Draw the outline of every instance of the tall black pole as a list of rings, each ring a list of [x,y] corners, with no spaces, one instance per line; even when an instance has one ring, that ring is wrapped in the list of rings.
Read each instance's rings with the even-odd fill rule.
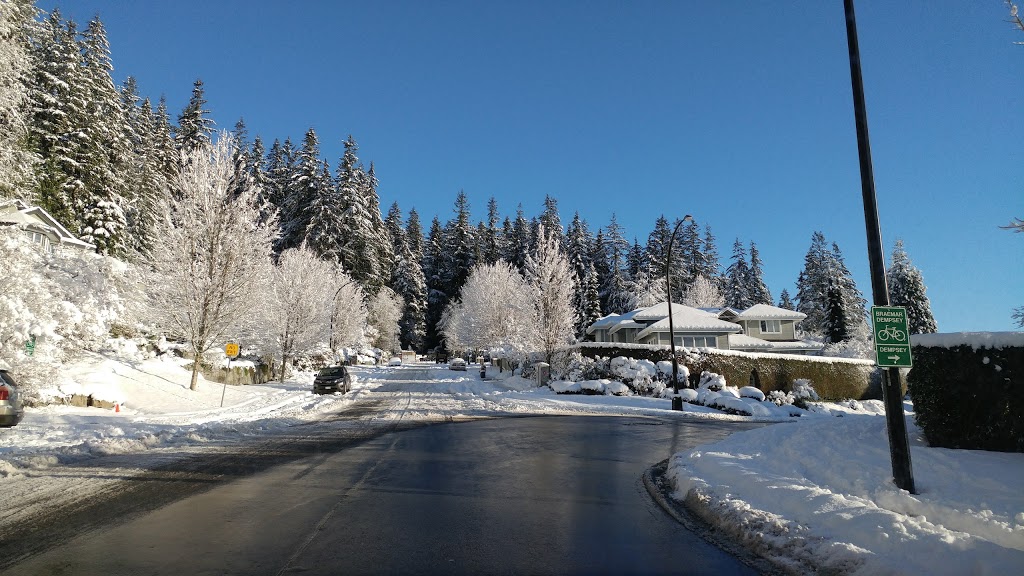
[[[674,340],[674,328],[672,308],[671,267],[672,259],[671,257],[673,244],[679,229],[683,223],[692,219],[691,215],[687,215],[677,223],[669,239],[665,265],[666,286],[667,290],[668,313],[670,336],[670,344],[672,359],[672,377],[674,394],[678,395],[679,388],[678,383],[678,363]]]
[[[862,190],[873,296],[873,303],[877,306],[889,306],[889,299],[885,276],[883,249],[879,224],[869,141],[867,118],[853,0],[844,0],[849,55],[862,186]],[[898,368],[886,368],[881,376],[893,475],[897,486],[911,493],[916,493],[911,463],[911,458],[902,401],[902,393]]]

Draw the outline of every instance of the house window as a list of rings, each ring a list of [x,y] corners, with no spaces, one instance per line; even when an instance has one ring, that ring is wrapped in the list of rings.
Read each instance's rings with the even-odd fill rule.
[[[781,333],[781,322],[778,320],[761,320],[760,323],[760,329],[761,333]]]
[[[675,336],[676,344],[688,348],[717,348],[717,338],[714,336]]]

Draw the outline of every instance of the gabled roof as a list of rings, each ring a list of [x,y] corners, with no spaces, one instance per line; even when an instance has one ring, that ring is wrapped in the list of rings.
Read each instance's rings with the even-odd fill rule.
[[[684,306],[682,310],[678,309],[673,304],[673,329],[677,333],[723,334],[741,332],[740,325],[720,320],[712,314]],[[667,316],[667,305],[665,311],[665,317],[652,324],[638,334],[638,340],[654,332],[667,332],[669,328],[669,320]]]
[[[764,304],[757,304],[739,313],[737,318],[743,320],[760,320],[764,319],[781,320],[792,320],[799,321],[805,319],[806,315],[802,313],[773,306]]]
[[[664,302],[642,309],[635,311],[633,318],[637,321],[646,322],[657,321],[668,316],[668,306],[667,302]],[[683,315],[701,315],[714,318],[715,314],[710,312],[676,303],[672,303],[672,308],[673,318]]]
[[[54,233],[61,244],[73,245],[80,248],[94,249],[95,246],[76,237],[41,207],[31,206],[20,200],[15,200],[0,201],[0,223],[20,225],[30,228],[35,228]]]
[[[587,328],[586,332],[590,334],[597,330],[601,330],[608,329],[621,319],[621,315],[617,314],[609,314],[597,320]]]
[[[769,350],[773,348],[772,343],[762,339],[741,334],[729,335],[729,345],[730,349],[739,350]]]
[[[618,330],[628,328],[642,328],[646,326],[646,324],[639,323],[635,321],[636,314],[642,310],[638,309],[618,316],[617,320],[609,329],[609,334],[615,334]]]

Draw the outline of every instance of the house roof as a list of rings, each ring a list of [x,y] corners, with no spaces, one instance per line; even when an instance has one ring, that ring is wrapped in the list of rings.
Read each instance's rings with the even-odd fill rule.
[[[762,339],[741,334],[729,335],[729,345],[730,349],[739,350],[769,350],[773,348],[772,343]]]
[[[635,311],[633,318],[638,321],[644,322],[657,321],[667,317],[668,315],[668,306],[667,302],[664,302],[642,309]],[[683,315],[693,315],[704,316],[714,318],[715,314],[707,311],[683,305],[684,304],[672,303],[672,310],[673,318]]]
[[[36,228],[53,233],[61,244],[73,245],[80,248],[95,249],[94,245],[77,238],[61,224],[42,208],[37,206],[31,206],[20,200],[15,199],[0,202],[0,223],[20,225],[29,228]]]
[[[798,312],[764,304],[757,304],[737,314],[737,318],[743,320],[756,320],[767,319],[790,320],[800,321],[807,317],[805,314]]]
[[[614,325],[622,316],[618,314],[609,314],[597,320],[587,328],[587,333],[590,334],[597,330],[607,329]]]
[[[712,314],[684,306],[684,310],[679,310],[673,304],[673,328],[676,333],[727,334],[742,331],[739,325],[721,320]],[[667,332],[669,328],[669,320],[667,316],[667,305],[665,311],[665,317],[652,324],[643,330],[637,335],[638,339],[656,332]]]

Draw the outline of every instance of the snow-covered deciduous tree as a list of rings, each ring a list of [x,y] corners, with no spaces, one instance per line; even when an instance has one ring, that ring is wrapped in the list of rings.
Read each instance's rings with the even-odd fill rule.
[[[359,283],[342,269],[339,265],[335,265],[333,272],[333,279],[330,283],[332,294],[329,334],[329,346],[335,360],[340,360],[339,349],[346,347],[355,347],[363,344],[367,325],[367,318],[368,314],[365,293]]]
[[[32,183],[34,167],[41,159],[25,145],[28,134],[28,117],[29,87],[26,81],[31,65],[28,43],[28,30],[33,24],[34,3],[30,0],[0,0],[0,198],[11,197],[20,197],[27,200]]]
[[[270,353],[281,357],[279,379],[283,382],[287,372],[288,362],[297,354],[309,351],[318,344],[325,343],[329,336],[329,322],[334,290],[331,285],[334,273],[332,265],[320,259],[307,247],[302,246],[282,252],[269,274],[266,327],[269,332]]]
[[[537,331],[538,343],[548,363],[551,363],[556,352],[574,341],[576,314],[573,301],[577,281],[572,267],[561,248],[561,230],[550,234],[542,223],[538,228],[539,236],[537,249],[535,253],[528,256],[526,263],[526,278],[531,285],[536,303]]]
[[[650,270],[645,266],[640,268],[637,273],[629,283],[629,292],[628,309],[633,309],[649,307],[666,300],[666,284],[664,275]]]
[[[716,284],[701,274],[690,284],[685,293],[682,302],[684,305],[696,308],[718,308],[725,305],[725,301]]]
[[[371,346],[389,352],[393,352],[400,348],[399,335],[400,330],[399,323],[402,317],[404,304],[403,298],[387,287],[383,287],[374,295],[370,299],[367,305],[368,312],[367,321],[367,336]]]
[[[887,271],[887,282],[889,289],[891,305],[905,307],[909,329],[911,334],[933,333],[937,331],[937,326],[930,308],[930,302],[927,296],[923,276],[918,268],[913,265],[903,246],[902,240],[897,240],[893,248],[891,265]]]
[[[536,300],[531,286],[513,266],[502,260],[492,265],[480,264],[474,266],[460,293],[460,300],[453,301],[446,309],[441,322],[441,331],[449,348],[453,350],[480,349],[502,349],[508,359],[514,362],[521,361],[530,350],[534,349],[536,338]]]
[[[175,181],[176,197],[166,200],[163,219],[149,262],[153,276],[145,286],[153,319],[164,329],[188,342],[195,357],[190,388],[196,389],[200,361],[203,354],[229,336],[237,334],[251,317],[251,309],[268,269],[276,224],[261,224],[255,189],[233,190],[232,183],[234,168],[230,137],[225,132],[212,147],[199,149],[186,156],[184,164]]]

